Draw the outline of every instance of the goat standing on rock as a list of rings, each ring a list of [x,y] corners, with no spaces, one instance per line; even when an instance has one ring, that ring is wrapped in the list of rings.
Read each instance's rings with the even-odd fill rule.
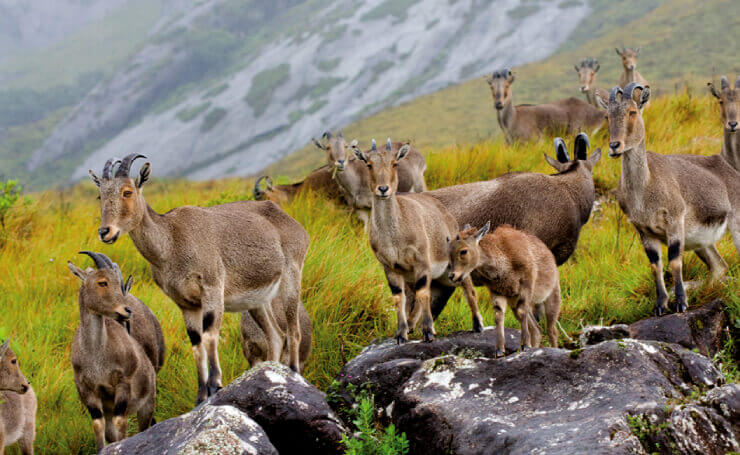
[[[384,153],[378,150],[374,140],[370,152],[364,152],[355,148],[355,154],[369,169],[369,188],[373,195],[371,216],[369,224],[369,237],[371,248],[384,269],[397,311],[398,327],[395,337],[398,343],[408,341],[409,326],[415,327],[418,317],[422,318],[423,339],[431,342],[434,338],[433,318],[430,308],[430,286],[433,280],[441,279],[450,285],[447,276],[447,240],[458,231],[457,223],[439,201],[423,193],[398,194],[398,162],[405,158],[410,149],[408,143],[394,153],[389,138]],[[475,299],[466,294],[473,314],[478,316],[478,331],[482,330],[482,323]],[[411,314],[407,319],[407,288],[413,290],[415,302]],[[473,292],[472,283],[468,281],[466,289]]]
[[[288,365],[295,371],[300,371],[301,331],[299,313],[302,270],[310,240],[302,226],[272,202],[243,201],[210,207],[183,206],[162,214],[157,213],[144,201],[143,186],[150,174],[149,162],[142,167],[136,180],[129,176],[131,163],[144,155],[132,154],[124,158],[114,176],[110,174],[117,160],[111,159],[105,165],[102,178],[90,171],[92,179],[99,188],[102,215],[99,236],[104,243],[112,243],[128,232],[135,246],[150,264],[154,281],[178,306],[182,312],[193,350],[198,376],[197,404],[202,402],[222,387],[222,376],[218,356],[218,342],[224,311],[243,313],[248,310],[267,337],[266,359],[280,362],[285,344],[289,352]],[[274,319],[272,301],[281,298],[287,325],[287,338]]]
[[[472,277],[473,283],[487,287],[493,300],[497,333],[497,356],[504,355],[505,343],[504,320],[507,303],[512,309],[521,326],[521,343],[524,348],[539,347],[541,337],[538,324],[531,315],[535,306],[543,306],[547,319],[547,331],[551,347],[558,347],[558,334],[556,325],[560,310],[561,298],[558,269],[553,254],[537,237],[506,225],[498,226],[494,232],[489,234],[490,221],[479,230],[466,226],[449,245],[450,280],[457,284]]]
[[[35,436],[35,422],[37,406],[37,400],[33,389],[30,384],[20,370],[17,357],[9,345],[9,338],[0,347],[0,454],[4,454],[7,446],[17,442],[23,455],[32,455]]]
[[[83,251],[94,260],[97,270],[90,268],[83,270],[68,261],[69,270],[82,281],[78,296],[80,323],[75,335],[72,347],[71,358],[76,386],[81,400],[88,410],[92,419],[98,451],[102,450],[106,442],[116,442],[125,438],[130,414],[136,413],[140,432],[152,425],[156,393],[156,375],[164,362],[165,344],[159,322],[146,305],[129,293],[133,278],[124,281],[118,266],[103,254]]]
[[[655,314],[659,316],[667,311],[668,295],[664,283],[661,256],[661,243],[668,246],[669,267],[674,281],[677,313],[687,311],[687,301],[682,278],[682,252],[692,249],[709,268],[709,282],[722,278],[728,269],[727,263],[721,257],[715,245],[729,227],[736,248],[740,254],[740,174],[720,155],[705,156],[691,155],[662,155],[645,150],[645,126],[641,110],[650,99],[650,89],[633,82],[623,88],[613,87],[608,101],[598,98],[607,110],[610,138],[610,157],[622,159],[617,198],[621,208],[639,233],[653,273],[657,291]]]

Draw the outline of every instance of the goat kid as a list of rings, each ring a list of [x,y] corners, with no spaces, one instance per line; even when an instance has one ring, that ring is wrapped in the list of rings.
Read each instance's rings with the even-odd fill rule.
[[[98,451],[102,450],[106,442],[111,443],[125,439],[128,425],[128,416],[136,412],[140,432],[152,425],[156,394],[156,374],[162,366],[165,351],[164,340],[159,323],[147,306],[129,293],[132,283],[131,277],[124,282],[119,267],[104,254],[82,251],[93,259],[97,268],[83,270],[68,261],[69,270],[82,281],[78,296],[80,324],[75,334],[71,354],[75,384],[81,401],[87,408],[92,419]]]
[[[37,407],[37,400],[33,389],[21,371],[17,357],[9,345],[10,340],[6,339],[0,347],[0,453],[5,453],[5,448],[17,442],[22,454],[27,455],[32,455],[35,436],[35,422]]]
[[[558,346],[557,320],[560,312],[561,297],[558,271],[554,256],[546,246],[535,236],[506,225],[498,226],[493,233],[489,233],[491,224],[488,222],[479,230],[466,226],[449,245],[449,278],[454,284],[471,278],[474,284],[488,288],[494,305],[497,336],[497,356],[504,355],[505,340],[504,319],[508,302],[521,326],[521,343],[524,348],[539,347],[541,338],[539,326],[532,316],[534,308],[543,306],[547,321],[547,330],[551,348]]]
[[[261,176],[255,180],[253,191],[254,200],[258,201],[269,200],[281,206],[291,201],[299,194],[304,191],[309,190],[319,193],[331,200],[342,200],[342,193],[333,178],[333,168],[325,165],[312,171],[304,180],[292,184],[282,185],[274,185],[270,176]],[[265,183],[264,188],[262,184],[263,180]]]
[[[720,90],[717,90],[712,82],[708,83],[711,94],[717,99],[721,110],[721,117],[723,128],[723,142],[721,152],[721,156],[736,170],[740,172],[740,134],[738,131],[738,123],[740,120],[740,77],[739,75],[734,84],[734,88],[731,88],[729,82],[725,76],[722,76],[721,81]]]

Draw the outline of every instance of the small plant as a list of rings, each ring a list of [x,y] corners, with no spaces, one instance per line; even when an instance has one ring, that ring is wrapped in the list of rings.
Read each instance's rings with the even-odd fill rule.
[[[740,369],[735,359],[736,354],[735,339],[731,336],[727,336],[722,349],[715,354],[713,361],[723,375],[725,380],[728,384],[737,383],[740,379]],[[735,319],[734,324],[735,330],[740,329],[740,319]]]
[[[20,198],[20,194],[21,188],[16,180],[7,180],[7,181],[0,183],[0,231],[4,232],[7,215],[10,211],[17,203]]]
[[[345,455],[403,455],[409,453],[409,443],[404,433],[398,434],[393,423],[384,429],[375,422],[374,416],[375,410],[374,397],[370,395],[362,398],[352,412],[354,416],[353,424],[357,427],[358,432],[354,438],[343,436],[342,441],[346,448]]]

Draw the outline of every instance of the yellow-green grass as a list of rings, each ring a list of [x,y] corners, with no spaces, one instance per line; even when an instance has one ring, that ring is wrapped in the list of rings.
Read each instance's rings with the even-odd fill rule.
[[[731,81],[740,70],[734,50],[739,39],[739,16],[730,12],[736,10],[736,0],[667,0],[652,11],[617,27],[608,24],[613,18],[597,12],[585,20],[603,22],[602,27],[610,31],[573,48],[563,50],[544,60],[513,68],[516,80],[512,87],[514,102],[538,104],[571,97],[586,99],[578,90],[578,79],[573,66],[586,57],[598,58],[601,66],[597,78],[597,87],[608,89],[616,85],[622,70],[621,61],[614,48],[624,46],[641,47],[637,69],[650,83],[655,94],[672,94],[677,87],[690,87],[696,92],[704,91],[713,74],[727,74]],[[372,137],[382,141],[388,136],[395,140],[409,140],[422,149],[443,147],[452,144],[473,144],[496,136],[500,133],[489,87],[480,76],[468,81],[412,100],[403,104],[360,119],[343,128],[345,138],[359,138],[362,146],[367,146]],[[299,175],[321,163],[323,158],[314,146],[309,145],[268,168],[267,173]],[[614,3],[607,8],[616,8]]]
[[[148,266],[126,235],[111,247],[98,241],[99,209],[95,186],[89,181],[66,190],[32,194],[33,202],[12,211],[0,247],[0,303],[4,309],[2,323],[39,398],[37,449],[39,453],[92,453],[94,449],[91,421],[76,394],[69,360],[70,344],[79,319],[76,301],[78,281],[66,268],[67,259],[86,267],[92,261],[76,253],[84,248],[104,252],[135,278],[133,293],[149,305],[162,324],[168,350],[165,365],[158,377],[157,421],[189,411],[195,401],[196,373],[180,311],[152,281]],[[324,390],[342,367],[342,353],[350,359],[374,338],[390,336],[394,331],[395,319],[388,289],[362,228],[346,208],[329,203],[316,194],[304,194],[284,208],[310,232],[311,245],[303,273],[303,300],[313,320],[313,351],[304,376]],[[572,335],[582,324],[632,322],[651,314],[655,293],[648,264],[634,230],[614,201],[613,192],[619,177],[620,163],[605,156],[594,171],[602,204],[582,232],[576,253],[560,270],[563,293],[561,324]],[[492,178],[509,171],[552,172],[542,158],[543,152],[553,154],[551,138],[534,143],[509,146],[498,141],[428,150],[427,182],[431,188]],[[686,94],[656,99],[645,112],[649,148],[660,153],[719,153],[721,130],[716,104],[709,96],[692,97]],[[252,181],[234,179],[209,182],[161,181],[153,168],[153,178],[144,191],[148,201],[159,213],[184,204],[206,205],[249,197]],[[740,261],[728,235],[718,246],[731,267],[726,283],[688,291],[691,307],[716,298],[724,298],[735,315],[740,314]],[[238,315],[229,314],[222,329],[220,351],[225,383],[230,382],[249,366],[241,353]],[[469,312],[458,290],[435,326],[439,335],[472,327]],[[692,253],[685,254],[685,280],[703,280],[707,271]],[[493,314],[486,292],[480,292],[485,323],[493,324]],[[604,131],[591,138],[596,147],[607,142]],[[515,319],[508,313],[506,326],[517,327]]]

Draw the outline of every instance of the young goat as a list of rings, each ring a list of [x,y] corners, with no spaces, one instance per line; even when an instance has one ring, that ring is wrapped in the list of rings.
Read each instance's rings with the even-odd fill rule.
[[[600,109],[600,105],[599,105],[595,95],[597,91],[601,91],[602,89],[596,87],[596,83],[597,73],[601,67],[598,61],[592,58],[584,58],[580,63],[580,65],[573,65],[578,75],[579,85],[579,89],[581,93],[585,94],[588,103],[593,106]]]
[[[119,268],[106,256],[100,253],[82,251],[93,259],[97,269],[90,268],[83,270],[68,261],[69,270],[82,281],[78,296],[80,324],[75,334],[71,354],[75,383],[81,401],[87,408],[92,419],[98,451],[102,450],[106,442],[115,442],[125,438],[128,425],[128,416],[136,412],[140,432],[152,425],[156,394],[156,374],[163,364],[165,349],[164,340],[159,322],[146,305],[129,293],[132,282],[131,276],[124,282]]]
[[[353,155],[348,155],[347,150],[348,146],[340,130],[336,135],[326,131],[321,138],[323,142],[313,139],[314,144],[320,149],[326,151],[327,164],[334,169],[336,181],[342,193],[347,204],[356,211],[358,216],[366,226],[372,204],[373,193],[369,189],[369,173],[365,164]],[[398,163],[398,192],[414,192],[418,193],[426,191],[424,176],[426,165],[424,157],[415,148],[411,147],[405,159]],[[400,142],[391,143],[391,149],[397,152],[404,144]],[[355,139],[349,146],[354,150],[358,148],[358,143]]]
[[[504,223],[537,236],[553,253],[558,265],[564,263],[575,250],[581,229],[588,221],[596,197],[592,173],[593,167],[601,158],[601,150],[597,149],[589,158],[587,153],[589,145],[588,138],[583,132],[575,138],[575,155],[572,161],[562,140],[556,138],[557,161],[545,155],[547,162],[557,170],[558,174],[550,175],[535,173],[514,173],[504,175],[492,180],[458,185],[435,190],[425,193],[439,200],[461,227],[465,225],[481,226],[490,220],[492,229]],[[443,310],[454,289],[432,284],[432,310],[435,317]]]
[[[113,243],[123,234],[128,232],[136,248],[150,264],[154,281],[179,307],[184,317],[188,336],[192,345],[198,376],[197,404],[221,388],[222,382],[218,356],[218,342],[224,311],[241,313],[249,309],[269,340],[268,360],[280,361],[284,345],[289,350],[289,367],[300,372],[300,355],[301,331],[299,315],[302,270],[310,240],[302,226],[272,202],[243,201],[210,207],[183,206],[160,215],[148,206],[143,194],[143,186],[150,174],[149,162],[142,167],[136,180],[129,176],[131,162],[144,155],[131,154],[124,158],[114,176],[110,174],[117,161],[111,159],[105,165],[101,179],[91,171],[91,176],[100,191],[101,216],[100,239],[105,243]],[[281,299],[285,310],[287,343],[275,323],[272,301],[277,298]]]
[[[558,347],[558,334],[556,324],[560,310],[561,298],[557,265],[551,252],[537,237],[506,225],[498,226],[494,232],[489,234],[490,221],[479,230],[467,227],[449,244],[449,278],[455,284],[471,277],[474,284],[487,287],[493,300],[497,333],[497,355],[504,355],[504,320],[507,303],[512,309],[521,326],[521,343],[523,347],[539,347],[541,337],[538,324],[533,320],[532,313],[534,305],[544,305],[544,311],[547,317],[547,331],[551,347]]]
[[[740,171],[740,132],[738,132],[738,123],[740,120],[740,77],[739,75],[734,84],[734,89],[730,87],[729,81],[722,75],[720,91],[717,90],[712,82],[708,83],[712,95],[717,98],[720,106],[724,134],[721,155],[735,170]]]
[[[511,88],[515,78],[511,71],[505,69],[500,71],[493,72],[491,76],[485,78],[491,90],[497,112],[498,123],[505,135],[508,143],[518,140],[525,141],[538,138],[544,133],[563,131],[570,134],[583,130],[598,130],[604,122],[604,115],[602,111],[577,98],[570,98],[552,103],[536,105],[524,105],[514,106]]]
[[[641,48],[627,48],[623,47],[621,51],[617,48],[615,48],[617,54],[620,56],[623,68],[623,72],[620,76],[618,85],[623,89],[630,83],[634,82],[647,88],[649,87],[647,80],[642,77],[636,68],[637,64],[637,59],[640,49]]]
[[[256,201],[268,200],[280,205],[290,202],[300,193],[305,190],[311,190],[321,194],[332,200],[342,200],[342,194],[338,186],[332,176],[333,172],[333,168],[329,166],[323,166],[314,170],[302,181],[286,185],[273,185],[272,179],[268,176],[262,176],[255,180],[253,195]],[[261,183],[264,179],[266,185],[263,190]]]
[[[33,389],[20,370],[18,359],[10,347],[8,338],[0,347],[0,401],[0,450],[0,454],[5,453],[5,447],[17,442],[22,454],[27,455],[32,455],[35,436],[35,422],[37,406],[37,400]]]
[[[434,337],[433,319],[430,307],[430,288],[432,280],[442,279],[450,286],[447,275],[447,239],[458,231],[458,225],[439,201],[423,193],[398,194],[398,163],[405,158],[411,147],[407,144],[394,152],[388,140],[385,151],[379,151],[373,139],[372,148],[367,153],[355,148],[355,154],[369,169],[369,188],[373,195],[369,232],[370,245],[385,272],[397,311],[398,327],[395,337],[399,344],[408,340],[409,318],[413,328],[421,315],[424,341],[432,341]],[[411,314],[407,319],[407,288],[413,289],[415,302]],[[479,315],[474,299],[469,299],[473,315]],[[468,283],[467,289],[472,290],[472,283]]]
[[[661,243],[668,246],[669,265],[674,282],[677,312],[687,311],[687,304],[682,277],[682,254],[684,250],[694,250],[699,258],[710,268],[709,282],[723,277],[728,268],[715,246],[729,226],[736,248],[740,253],[740,174],[728,164],[722,156],[662,155],[645,150],[645,130],[642,109],[650,97],[650,89],[631,82],[623,89],[614,86],[608,101],[599,98],[607,109],[610,135],[610,158],[622,157],[620,182],[617,191],[617,198],[621,208],[639,233],[653,273],[657,291],[655,314],[660,315],[667,311],[668,295],[665,288],[661,255]]]

